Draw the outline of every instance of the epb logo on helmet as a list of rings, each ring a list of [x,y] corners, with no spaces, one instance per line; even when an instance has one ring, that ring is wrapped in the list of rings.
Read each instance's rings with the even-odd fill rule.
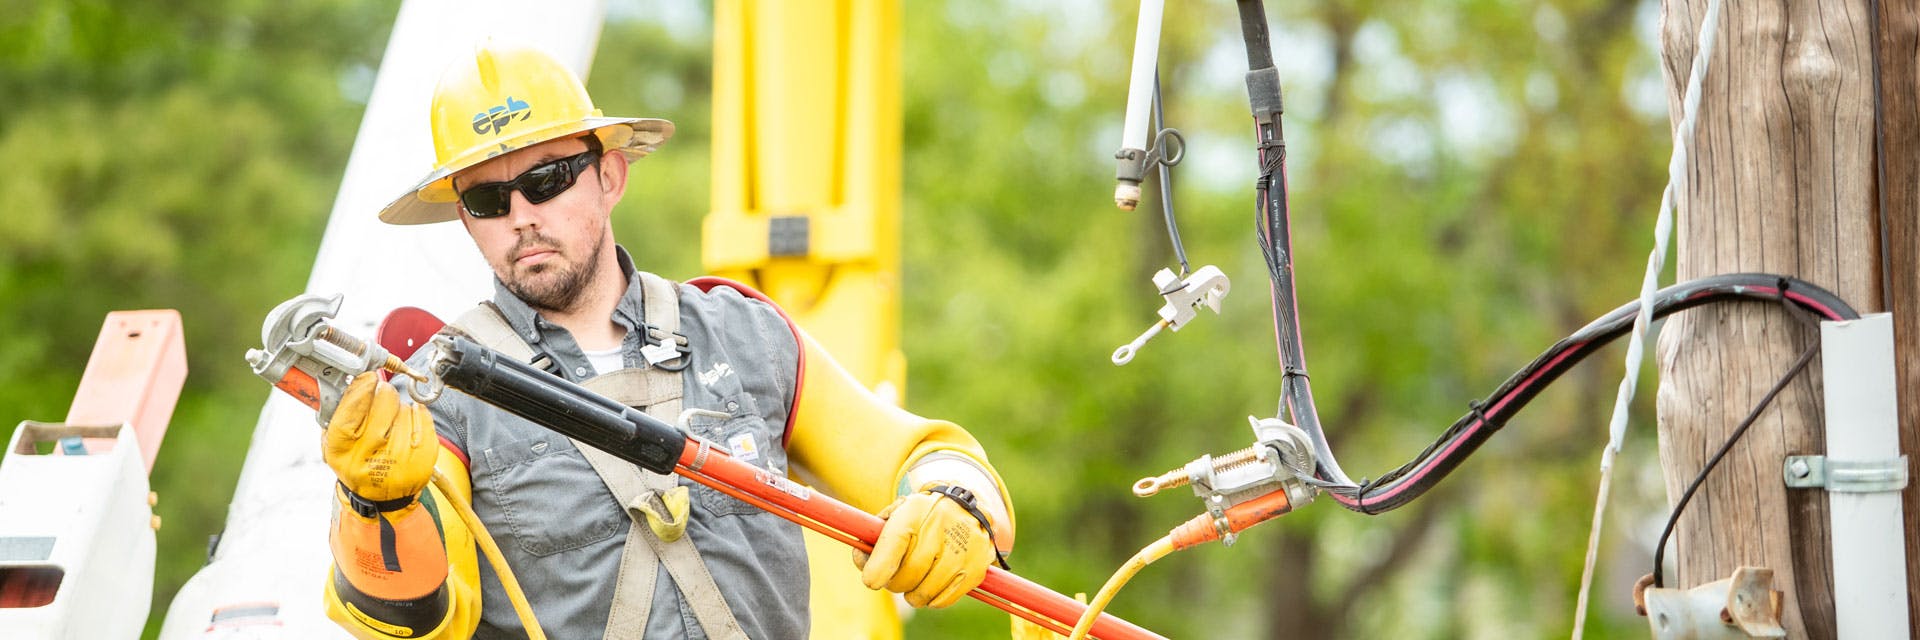
[[[512,120],[527,120],[531,114],[531,109],[528,103],[509,96],[503,105],[496,105],[486,111],[478,113],[473,117],[472,124],[473,132],[483,135],[503,130]]]

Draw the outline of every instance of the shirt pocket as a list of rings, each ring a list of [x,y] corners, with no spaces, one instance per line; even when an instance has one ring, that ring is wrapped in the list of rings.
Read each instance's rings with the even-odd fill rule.
[[[609,538],[623,531],[628,523],[603,482],[572,443],[558,434],[541,434],[481,451],[489,469],[475,480],[482,489],[491,493],[511,539],[522,551],[535,556],[545,556],[586,546]]]
[[[779,449],[777,441],[769,439],[767,423],[753,408],[752,400],[745,393],[728,397],[726,405],[731,405],[732,416],[723,420],[695,418],[687,425],[694,435],[727,452],[736,460],[779,473],[784,473],[784,451]],[[715,516],[732,516],[765,512],[763,510],[703,485],[694,484],[692,491],[695,504],[706,513]]]

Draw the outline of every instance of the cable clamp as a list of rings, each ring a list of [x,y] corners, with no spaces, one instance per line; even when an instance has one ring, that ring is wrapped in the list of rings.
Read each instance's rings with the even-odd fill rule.
[[[1833,460],[1820,455],[1787,456],[1783,468],[1785,485],[1790,488],[1822,488],[1834,493],[1874,493],[1899,492],[1909,484],[1908,457],[1903,455],[1896,458],[1867,461]]]
[[[1127,364],[1144,344],[1163,330],[1178,331],[1196,317],[1199,309],[1205,307],[1218,314],[1223,300],[1230,290],[1230,281],[1220,269],[1213,265],[1206,265],[1182,280],[1169,269],[1161,269],[1152,276],[1156,291],[1166,302],[1158,312],[1160,319],[1132,342],[1117,349],[1110,358],[1115,365]]]
[[[1469,401],[1469,416],[1473,418],[1480,423],[1488,426],[1493,431],[1497,431],[1504,427],[1504,422],[1495,421],[1485,413],[1486,404],[1478,400]]]
[[[1212,516],[1212,523],[1216,532],[1219,536],[1223,546],[1232,546],[1237,539],[1237,535],[1231,528],[1231,523],[1227,517],[1225,511],[1227,507],[1225,497],[1219,494],[1209,495],[1206,501],[1208,513]]]

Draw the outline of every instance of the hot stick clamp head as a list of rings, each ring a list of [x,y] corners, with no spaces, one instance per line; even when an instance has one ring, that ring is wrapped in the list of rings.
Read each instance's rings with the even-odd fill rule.
[[[406,370],[385,348],[337,329],[326,322],[338,315],[343,298],[339,293],[329,296],[303,294],[277,305],[267,316],[262,327],[263,349],[249,349],[245,357],[254,373],[317,411],[316,420],[323,425],[327,423],[347,385],[358,374],[383,368]]]

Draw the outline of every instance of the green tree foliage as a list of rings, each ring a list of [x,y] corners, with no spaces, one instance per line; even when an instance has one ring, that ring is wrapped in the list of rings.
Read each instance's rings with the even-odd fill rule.
[[[8,230],[0,239],[0,405],[8,416],[4,436],[18,419],[61,420],[106,312],[121,309],[176,308],[183,314],[190,373],[152,475],[162,519],[152,630],[178,587],[204,562],[209,536],[219,531],[266,389],[247,371],[240,355],[257,342],[259,320],[272,305],[304,286],[365,98],[394,7],[363,2],[267,3],[255,2],[133,3],[80,0],[15,7],[0,19],[0,85],[11,105],[0,123],[0,153],[11,160],[0,185],[9,202]]]
[[[1122,214],[1107,202],[1134,24],[1132,2],[1038,4],[918,3],[908,17],[906,349],[913,359],[910,406],[970,425],[995,454],[1021,506],[1021,571],[1063,591],[1092,591],[1133,551],[1200,509],[1191,497],[1133,498],[1130,482],[1249,442],[1244,415],[1273,416],[1279,383],[1263,271],[1251,232],[1254,165],[1237,19],[1230,3],[1169,5],[1162,54],[1170,124],[1186,133],[1189,157],[1174,179],[1188,255],[1198,264],[1218,264],[1236,280],[1223,314],[1154,340],[1131,365],[1115,369],[1105,358],[1154,319],[1149,272],[1173,264],[1157,210]],[[1309,362],[1323,417],[1350,474],[1374,477],[1412,457],[1475,399],[1560,336],[1631,296],[1663,176],[1665,129],[1648,2],[1269,3],[1277,59],[1288,95],[1296,261]],[[1143,571],[1112,609],[1171,637],[1541,637],[1567,632],[1618,355],[1609,353],[1560,384],[1423,502],[1371,519],[1323,502],[1244,534],[1237,545],[1184,552]],[[1644,623],[1623,611],[1624,587],[1645,570],[1645,547],[1611,535],[1606,555],[1623,568],[1602,573],[1592,631],[1629,632]],[[1639,530],[1660,489],[1631,474],[1653,468],[1648,431],[1638,432],[1617,488],[1612,530]],[[923,614],[911,629],[928,637],[988,637],[1000,616],[976,606],[972,615]],[[1652,424],[1642,401],[1636,423]]]
[[[1200,508],[1178,492],[1143,501],[1127,492],[1133,480],[1247,445],[1246,415],[1274,416],[1279,381],[1263,269],[1252,235],[1253,154],[1241,75],[1245,60],[1231,3],[1171,3],[1163,49],[1169,125],[1183,130],[1190,148],[1174,179],[1181,229],[1194,265],[1217,264],[1235,279],[1223,313],[1154,339],[1128,367],[1113,367],[1107,355],[1148,327],[1160,302],[1147,277],[1173,261],[1158,208],[1123,214],[1109,203],[1136,5],[1116,0],[1049,3],[922,0],[906,7],[905,326],[910,408],[967,425],[988,445],[1019,506],[1019,573],[1066,592],[1093,592],[1135,550]],[[1616,0],[1339,1],[1268,6],[1287,104],[1296,259],[1310,368],[1322,413],[1349,474],[1374,477],[1413,456],[1473,400],[1557,338],[1633,295],[1663,175],[1667,130],[1652,38],[1653,2]],[[0,404],[14,420],[61,418],[102,317],[112,309],[176,307],[185,315],[191,375],[154,475],[165,520],[153,619],[204,557],[205,538],[217,531],[266,388],[238,362],[267,308],[303,287],[395,9],[390,1],[134,3],[79,0],[29,6],[0,18],[0,85],[14,106],[0,122],[0,191],[10,204],[0,266]],[[1111,610],[1171,637],[1541,637],[1567,632],[1618,355],[1609,351],[1548,393],[1430,496],[1402,510],[1370,519],[1322,501],[1244,534],[1237,545],[1184,551],[1144,570]],[[670,116],[680,131],[663,152],[639,162],[616,232],[648,268],[681,278],[699,273],[698,220],[707,211],[711,15],[685,2],[646,10],[615,4],[588,84],[605,112]],[[1644,518],[1658,513],[1661,490],[1644,401],[1616,487],[1610,534],[1590,632],[1638,636],[1643,622],[1621,611],[1622,587],[1645,570]],[[1001,637],[1006,616],[973,601],[911,620],[911,637]]]

